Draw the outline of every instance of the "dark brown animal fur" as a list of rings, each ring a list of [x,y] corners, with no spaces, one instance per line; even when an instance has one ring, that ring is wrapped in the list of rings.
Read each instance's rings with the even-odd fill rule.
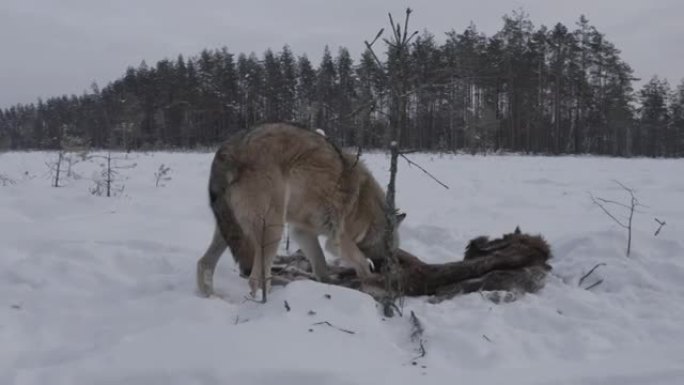
[[[502,299],[490,298],[495,301],[501,300],[506,301],[517,298],[521,293],[534,293],[544,286],[546,275],[551,268],[546,262],[552,257],[550,247],[541,236],[525,234],[516,229],[513,233],[505,234],[500,238],[491,240],[484,236],[472,239],[466,249],[466,255],[462,261],[439,264],[428,264],[411,254],[399,248],[396,255],[401,267],[400,277],[402,294],[411,296],[435,295],[431,302],[438,302],[456,295],[478,291],[502,291],[506,292]],[[379,276],[373,281],[360,282],[353,275],[353,271],[338,273],[338,279],[333,283],[361,290],[382,297],[384,285],[383,277]],[[287,257],[281,262],[291,266],[302,259],[296,257]],[[376,271],[382,269],[386,258],[373,259]],[[291,273],[279,271],[280,274],[294,278]],[[305,272],[311,267],[304,267]]]

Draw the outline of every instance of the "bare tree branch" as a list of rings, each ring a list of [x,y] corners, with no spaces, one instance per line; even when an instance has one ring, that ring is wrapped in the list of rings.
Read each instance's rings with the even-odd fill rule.
[[[373,43],[369,43],[365,40],[364,42],[367,48],[370,52],[379,68],[384,68],[383,64],[375,53],[372,47],[372,44],[376,41],[379,36],[379,34],[373,41]],[[383,30],[381,29],[379,33],[380,34],[381,34]],[[384,75],[384,72],[381,73]]]
[[[617,180],[613,180],[613,182],[617,184],[622,187],[622,188],[630,193],[632,197],[635,197],[634,191],[633,189],[626,186],[622,183]]]
[[[596,287],[601,284],[603,283],[603,279],[601,279],[599,280],[593,284],[586,288],[586,290],[590,290],[595,287]]]
[[[614,180],[614,182],[620,186],[631,195],[630,204],[628,205],[621,204],[617,202],[595,197],[590,193],[593,203],[600,207],[603,212],[619,225],[627,230],[628,233],[627,248],[626,254],[629,258],[631,251],[632,229],[632,225],[635,209],[640,206],[645,206],[640,203],[635,195],[634,190],[626,186],[618,181]],[[604,203],[610,203],[629,209],[629,215],[626,223],[620,220],[605,207]]]
[[[327,321],[321,321],[323,322],[319,322],[312,324],[313,326],[320,325],[325,325],[338,330],[345,333],[354,335],[355,333],[354,331],[338,327],[334,325]]]
[[[426,174],[436,182],[442,186],[447,189],[449,189],[449,187],[438,179],[433,175],[418,164],[412,161],[402,153],[398,154],[407,161],[410,166],[415,166],[421,170],[422,172]]]
[[[404,31],[402,39],[402,42],[407,42],[408,23],[409,21],[410,15],[412,12],[411,8],[407,8],[406,10],[406,14],[404,26]]]
[[[654,236],[658,236],[661,230],[666,224],[666,222],[665,221],[661,221],[657,218],[654,218],[654,219],[659,225],[659,226],[654,235]]]
[[[628,229],[628,226],[615,217],[612,213],[609,212],[601,202],[590,193],[591,198],[594,204],[595,204],[603,210],[603,212],[616,222],[617,224],[626,229]]]
[[[371,46],[378,40],[384,31],[384,28],[381,28],[378,32],[375,37],[372,41],[372,42],[368,44],[366,41],[366,44]]]
[[[627,205],[626,204],[614,201],[601,198],[596,198],[596,200],[600,201],[600,202],[608,204],[612,204],[629,209],[631,209],[631,206]]]
[[[606,264],[604,263],[598,263],[591,269],[590,269],[588,273],[581,277],[578,283],[578,286],[581,286],[585,279],[587,279],[597,268],[602,266],[606,266]]]
[[[396,26],[395,24],[391,13],[388,13],[390,24],[392,27],[393,32],[396,43],[400,41],[400,27],[397,22]]]

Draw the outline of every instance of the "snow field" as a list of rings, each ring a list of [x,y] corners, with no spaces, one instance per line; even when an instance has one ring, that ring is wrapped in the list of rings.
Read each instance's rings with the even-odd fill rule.
[[[481,384],[684,384],[684,160],[618,159],[591,157],[481,156],[416,154],[410,156],[451,188],[445,189],[402,160],[398,177],[398,206],[409,214],[401,227],[402,247],[432,263],[460,259],[467,241],[478,235],[497,237],[519,225],[524,232],[541,233],[553,247],[552,274],[542,292],[496,306],[476,293],[432,305],[423,298],[406,299],[403,316],[385,320],[371,298],[355,291],[312,282],[300,282],[274,289],[266,305],[246,300],[247,282],[239,277],[229,252],[222,257],[215,275],[215,288],[222,298],[201,299],[195,292],[195,263],[210,241],[213,225],[206,192],[211,153],[132,153],[120,164],[137,163],[135,168],[121,171],[124,194],[111,198],[94,196],[88,191],[100,162],[88,160],[73,167],[83,178],[64,180],[64,187],[52,189],[44,162],[56,156],[49,152],[0,154],[0,172],[17,183],[0,187],[0,384],[299,384],[440,383],[469,381]],[[627,233],[591,203],[590,195],[627,203],[629,197],[612,179],[634,188],[644,207],[634,216],[632,256],[625,257]],[[410,340],[409,311],[414,311],[424,326],[425,357],[416,359],[418,345]],[[389,161],[384,154],[370,152],[363,157],[381,183],[386,185]],[[166,187],[155,187],[154,173],[162,163],[172,168]],[[656,238],[654,217],[668,222]],[[598,263],[602,265],[578,287],[579,279]],[[583,289],[603,279],[602,283],[589,290]]]

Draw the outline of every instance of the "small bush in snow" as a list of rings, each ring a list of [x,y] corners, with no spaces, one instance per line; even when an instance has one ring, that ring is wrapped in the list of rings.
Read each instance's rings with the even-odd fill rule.
[[[111,197],[113,195],[118,195],[122,193],[125,186],[120,182],[124,179],[121,175],[118,170],[132,168],[136,166],[136,163],[124,165],[117,164],[117,161],[124,160],[123,158],[112,156],[111,150],[104,155],[93,155],[89,158],[99,158],[105,161],[99,165],[102,167],[100,172],[95,174],[93,178],[94,185],[90,188],[90,192],[94,195]]]
[[[64,133],[59,143],[59,150],[57,154],[57,159],[50,162],[44,162],[49,170],[51,177],[53,187],[61,187],[60,180],[67,178],[80,179],[80,176],[73,171],[72,167],[79,162],[88,159],[88,144],[85,140],[66,134],[66,128],[63,128]]]
[[[171,177],[167,175],[170,171],[170,167],[166,166],[163,164],[161,164],[158,170],[154,173],[156,185],[156,187],[160,187],[160,186],[164,187],[166,185],[162,182],[167,182],[171,180]]]
[[[4,186],[11,185],[15,184],[15,181],[12,179],[2,174],[0,174],[0,185]]]

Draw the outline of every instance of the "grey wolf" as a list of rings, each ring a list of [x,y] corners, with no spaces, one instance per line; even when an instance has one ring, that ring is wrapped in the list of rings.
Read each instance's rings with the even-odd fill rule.
[[[215,268],[222,254],[229,248],[243,276],[248,277],[250,292],[253,296],[262,285],[270,290],[271,265],[287,223],[293,238],[310,261],[315,277],[324,282],[330,270],[318,240],[319,235],[327,236],[326,249],[352,264],[358,277],[367,278],[372,274],[367,259],[378,259],[399,247],[398,226],[406,214],[397,214],[394,220],[389,216],[383,190],[363,162],[355,155],[343,151],[318,132],[283,123],[270,123],[261,125],[233,136],[219,147],[212,161],[209,180],[209,201],[216,223],[211,243],[197,263],[197,283],[199,291],[206,296],[213,294],[213,277]],[[390,236],[390,242],[386,242],[385,233]]]

